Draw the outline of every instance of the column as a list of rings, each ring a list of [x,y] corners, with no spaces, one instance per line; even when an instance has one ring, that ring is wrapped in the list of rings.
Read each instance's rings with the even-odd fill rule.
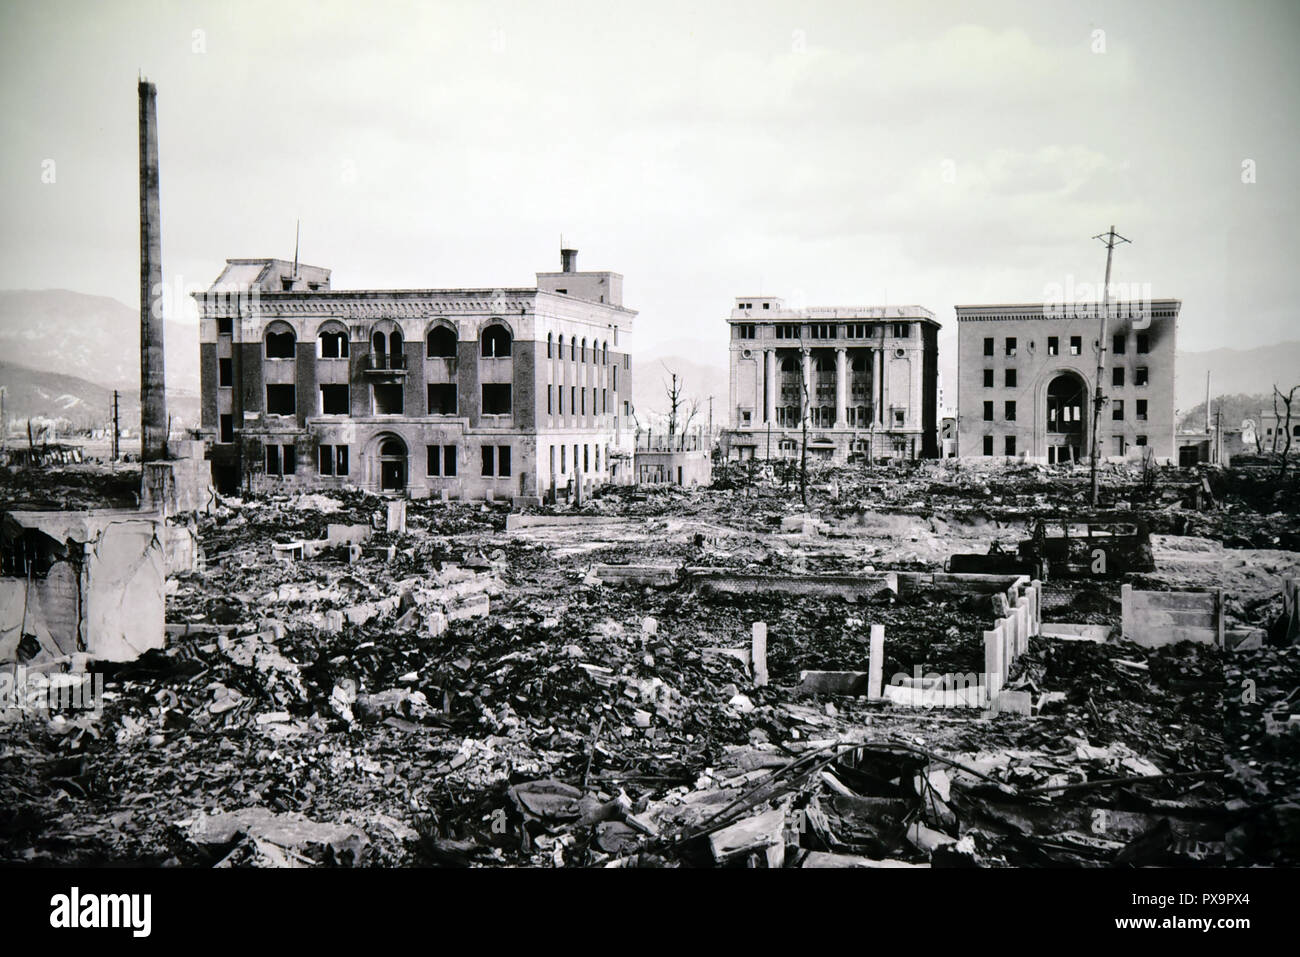
[[[811,404],[815,396],[815,384],[811,377],[811,352],[805,348],[802,352],[802,386],[800,398],[801,423],[810,415]]]
[[[874,407],[873,412],[876,424],[882,428],[885,424],[884,413],[885,395],[884,397],[883,346],[874,350],[873,365],[873,392],[874,396],[873,403]]]
[[[848,390],[847,385],[847,348],[837,348],[836,353],[836,397],[835,428],[842,429],[847,427],[847,420],[846,411]]]
[[[778,390],[776,354],[774,349],[766,349],[764,353],[765,382],[764,419],[766,423],[775,423],[776,395]]]

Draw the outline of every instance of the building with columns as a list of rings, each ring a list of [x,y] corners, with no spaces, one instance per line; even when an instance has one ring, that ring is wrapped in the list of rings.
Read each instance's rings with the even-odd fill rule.
[[[576,250],[562,250],[561,270],[537,274],[534,288],[483,289],[333,290],[329,270],[275,259],[231,259],[211,289],[199,294],[202,426],[217,488],[356,486],[373,491],[464,499],[535,498],[604,481],[632,481],[631,346],[635,312],[623,307],[621,274],[577,271]]]
[[[1099,303],[956,305],[958,328],[958,457],[1022,458],[1046,464],[1077,462],[1091,457],[1093,414],[1101,333]],[[1177,325],[1181,300],[1115,301],[1109,307],[1102,388],[1105,401],[1099,424],[1101,458],[1117,458],[1151,455],[1160,463],[1175,460],[1175,384]]]
[[[921,306],[860,306],[788,308],[776,297],[739,297],[727,321],[730,326],[730,428],[722,438],[729,457],[737,459],[790,457],[799,453],[806,417],[809,455],[843,463],[862,456],[908,458],[937,457],[938,327],[934,314]]]

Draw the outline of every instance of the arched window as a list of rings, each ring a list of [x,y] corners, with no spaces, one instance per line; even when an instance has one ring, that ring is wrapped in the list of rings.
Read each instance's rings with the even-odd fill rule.
[[[587,341],[585,337],[582,339],[581,346],[580,361],[584,363],[587,361]]]
[[[558,350],[557,354],[560,359],[563,359],[564,347],[564,337],[561,333],[558,337]]]
[[[602,344],[602,365],[608,365],[608,341],[604,341]]]
[[[346,328],[337,323],[330,323],[321,327],[318,333],[318,357],[324,359],[348,358],[349,354],[349,338]]]
[[[511,353],[511,334],[506,327],[495,322],[484,329],[481,338],[481,357],[509,357]]]
[[[285,323],[274,323],[267,327],[265,335],[265,357],[269,359],[291,359],[295,357],[296,337],[292,327]]]
[[[781,362],[781,371],[787,373],[795,373],[797,370],[797,364],[795,358],[787,355]]]
[[[554,333],[548,333],[547,340],[547,358],[553,358],[554,337]]]
[[[570,355],[571,361],[576,360],[577,356],[577,349],[578,341],[576,337],[573,337],[570,342]]]
[[[865,356],[857,355],[852,360],[852,370],[858,373],[865,372],[867,368],[867,361]]]
[[[456,333],[450,328],[444,325],[438,325],[430,330],[426,338],[426,353],[428,358],[452,358],[456,357],[457,340]]]

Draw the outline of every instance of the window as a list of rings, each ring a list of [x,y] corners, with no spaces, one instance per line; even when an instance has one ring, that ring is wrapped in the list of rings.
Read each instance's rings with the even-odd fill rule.
[[[894,410],[894,423],[896,427],[903,427],[905,424],[905,410]]]
[[[614,391],[618,391],[618,376],[617,365],[612,370],[612,380],[611,384]]]
[[[270,475],[292,475],[296,469],[296,447],[292,444],[281,445],[265,444],[266,473]]]
[[[1016,402],[1013,400],[1007,400],[1004,404],[1004,417],[1006,421],[1016,421]]]
[[[994,437],[991,435],[985,435],[983,438],[983,454],[986,456],[992,456],[994,453]]]
[[[577,408],[577,399],[576,386],[570,386],[570,414],[576,414]]]
[[[896,338],[909,338],[911,326],[907,323],[893,323],[893,336]]]
[[[796,339],[800,338],[800,328],[798,324],[777,324],[775,327],[777,339]]]
[[[482,475],[488,477],[509,477],[511,473],[511,447],[506,445],[500,446],[483,445],[481,449]]]
[[[580,360],[583,364],[587,362],[587,341],[585,337],[581,341]]]
[[[1112,371],[1112,386],[1124,386],[1125,382],[1125,369],[1122,367],[1115,367]]]
[[[1112,404],[1112,420],[1117,421],[1122,421],[1124,418],[1124,404],[1123,400],[1114,400]]]
[[[273,331],[267,331],[265,338],[265,358],[270,359],[292,359],[295,355],[295,335],[291,330]]]
[[[1147,354],[1149,351],[1149,335],[1146,333],[1138,333],[1136,337],[1136,352],[1139,354]]]
[[[994,405],[992,401],[985,401],[983,404],[983,421],[993,421],[994,415],[993,413]]]
[[[494,323],[484,329],[481,339],[481,356],[487,358],[511,357],[511,348],[512,342],[510,333],[503,325]],[[576,339],[573,344],[576,346]]]
[[[1017,347],[1017,341],[1016,337],[1007,337],[1005,341],[1005,356],[1012,357],[1016,355]]]
[[[602,365],[608,365],[608,342],[606,341],[602,343]],[[753,338],[752,334],[749,338]]]
[[[1134,384],[1137,386],[1146,386],[1148,383],[1148,367],[1141,366],[1135,369]]]
[[[1055,356],[1059,355],[1060,339],[1056,336],[1049,336],[1047,342],[1047,354],[1050,356]]]
[[[563,415],[564,413],[564,405],[563,398],[564,394],[562,385],[557,389],[558,397],[558,414]]]
[[[984,387],[991,388],[994,386],[994,369],[985,369],[983,371]]]
[[[608,404],[607,389],[601,388],[601,407],[602,413],[607,414],[608,412]]]
[[[427,386],[428,415],[457,415],[457,385],[453,383],[432,383]]]
[[[322,415],[349,415],[349,386],[345,384],[328,384],[320,386],[320,409]]]
[[[373,401],[374,415],[404,415],[404,402],[403,389],[400,384],[374,384],[373,389]]]
[[[547,388],[547,414],[553,414],[554,396],[554,386],[548,383]]]
[[[320,331],[318,338],[318,357],[324,359],[330,359],[347,358],[349,354],[349,343],[347,331],[331,328]]]
[[[443,477],[455,477],[457,474],[457,452],[456,445],[443,445]]]
[[[547,358],[553,358],[554,340],[554,333],[548,333],[547,338],[547,349],[546,354]]]
[[[335,462],[334,453],[334,446],[323,444],[318,447],[318,468],[319,474],[327,476],[333,475]]]
[[[1014,456],[1016,453],[1016,440],[1014,435],[1007,435],[1004,440],[1004,454],[1007,456]]]
[[[226,316],[217,318],[217,331],[219,336],[223,335],[228,336],[233,335],[233,321],[232,317]]]
[[[576,361],[577,357],[577,339],[575,337],[570,339],[570,361]]]
[[[735,331],[735,338],[742,339],[752,339],[756,338],[756,326],[753,324],[738,324],[733,327]]]
[[[583,469],[584,473],[589,472],[590,458],[589,449],[591,448],[585,443],[582,448],[583,450]]]
[[[482,413],[490,415],[505,415],[511,413],[511,384],[483,384],[482,389]]]
[[[1082,353],[1081,336],[1072,336],[1070,339],[1070,354],[1076,356]]]
[[[563,474],[567,471],[567,446],[562,445],[560,448],[560,473]]]
[[[994,337],[985,337],[983,343],[983,352],[985,356],[994,356]]]
[[[233,386],[233,378],[232,359],[228,357],[218,359],[218,386],[227,388]]]
[[[1148,401],[1145,399],[1137,399],[1135,402],[1135,416],[1138,421],[1146,421],[1148,412]]]
[[[1005,372],[1005,387],[1010,388],[1015,388],[1017,385],[1017,369],[1007,369]]]
[[[1145,447],[1148,443],[1148,435],[1137,435],[1135,440],[1135,444],[1140,447]]]
[[[219,442],[225,444],[234,442],[233,429],[233,414],[221,414],[219,417]]]
[[[273,384],[266,386],[266,413],[273,415],[295,415],[295,385]]]
[[[426,449],[427,455],[427,475],[435,477],[445,475],[454,475],[454,446],[428,445]],[[446,472],[444,467],[448,458],[448,449],[451,453],[450,458],[452,467],[450,472]]]
[[[837,326],[833,324],[814,324],[809,327],[810,331],[810,337],[820,339],[832,339],[837,338]]]
[[[1114,355],[1124,355],[1126,352],[1126,343],[1127,339],[1126,334],[1121,333],[1113,336],[1113,346],[1112,350]]]
[[[426,338],[426,357],[431,358],[452,358],[456,357],[457,340],[455,332],[447,326],[439,325],[430,330]]]
[[[586,389],[584,388],[581,394],[581,403],[580,414],[585,415],[586,413]]]
[[[348,475],[349,467],[349,447],[346,445],[339,445],[335,447],[336,461],[335,474],[338,476],[344,476]]]

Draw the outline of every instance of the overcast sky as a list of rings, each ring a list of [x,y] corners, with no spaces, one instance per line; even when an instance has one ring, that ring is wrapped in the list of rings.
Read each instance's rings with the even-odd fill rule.
[[[557,269],[559,236],[580,249],[579,267],[623,272],[626,304],[640,311],[637,348],[649,355],[723,349],[732,297],[766,292],[808,305],[923,303],[952,331],[954,303],[1041,301],[1049,285],[1101,281],[1105,251],[1092,237],[1112,224],[1133,243],[1118,250],[1113,279],[1183,299],[1182,348],[1251,347],[1300,337],[1292,284],[1300,251],[1300,191],[1297,187],[1300,5],[1293,2],[860,3],[462,2],[3,2],[0,26],[3,207],[0,288],[67,288],[138,303],[137,70],[159,86],[164,278],[172,286],[212,281],[226,257],[293,256],[294,219],[302,218],[302,261],[331,268],[335,288],[531,285],[533,271]],[[1253,160],[1255,183],[1242,183],[1244,162]]]

